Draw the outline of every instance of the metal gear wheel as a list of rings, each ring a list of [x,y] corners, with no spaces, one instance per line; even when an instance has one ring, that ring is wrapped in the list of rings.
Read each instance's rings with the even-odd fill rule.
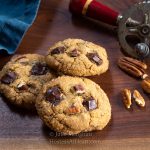
[[[124,13],[122,18],[119,21],[118,35],[120,44],[122,48],[123,52],[124,52],[130,56],[132,57],[139,58],[139,53],[141,53],[142,52],[137,52],[137,49],[135,50],[136,45],[141,43],[141,44],[145,43],[145,48],[143,52],[142,50],[143,57],[146,57],[150,58],[149,49],[148,47],[150,47],[150,0],[146,0],[144,1],[134,5],[130,8]]]

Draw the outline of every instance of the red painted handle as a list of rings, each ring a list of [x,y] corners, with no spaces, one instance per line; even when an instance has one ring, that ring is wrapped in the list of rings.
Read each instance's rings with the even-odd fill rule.
[[[70,3],[70,4],[69,8],[72,14],[81,15],[85,15],[90,18],[95,19],[102,22],[112,25],[117,25],[117,19],[119,15],[120,14],[116,11],[115,11],[108,7],[95,0],[90,1],[90,3],[88,3],[88,0],[71,0]]]

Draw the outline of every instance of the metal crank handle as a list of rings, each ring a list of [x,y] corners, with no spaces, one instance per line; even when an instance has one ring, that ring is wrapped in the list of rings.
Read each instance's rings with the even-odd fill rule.
[[[70,11],[72,14],[81,15],[97,20],[108,24],[110,25],[117,26],[117,24],[119,20],[122,16],[116,11],[106,6],[95,0],[70,0],[70,4],[69,7]]]

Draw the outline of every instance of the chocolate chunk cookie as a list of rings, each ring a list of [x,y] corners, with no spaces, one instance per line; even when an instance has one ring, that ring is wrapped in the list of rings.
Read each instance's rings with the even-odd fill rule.
[[[55,131],[60,132],[66,135],[70,135],[77,134],[81,132],[86,132],[96,130],[102,130],[108,123],[111,117],[111,107],[107,96],[103,90],[95,83],[88,79],[75,77],[63,76],[50,81],[45,84],[44,85],[36,101],[36,107],[39,115],[46,125]]]
[[[63,73],[68,75],[79,76],[87,76],[98,75],[103,73],[107,71],[109,66],[109,62],[107,56],[106,50],[102,47],[97,45],[90,42],[85,41],[80,39],[67,39],[63,41],[61,41],[57,43],[49,49],[47,57],[46,56],[46,61],[49,66]]]
[[[35,105],[35,100],[43,84],[49,81],[55,77],[54,73],[47,66],[43,56],[35,54],[25,54],[23,55],[19,55],[15,56],[5,65],[0,73],[0,91],[8,100],[14,104],[25,107],[30,108]]]

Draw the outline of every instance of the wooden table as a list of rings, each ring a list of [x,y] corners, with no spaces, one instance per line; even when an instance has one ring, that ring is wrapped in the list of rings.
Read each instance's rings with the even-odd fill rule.
[[[20,109],[15,108],[1,97],[0,103],[0,150],[10,150],[37,149],[35,150],[56,149],[101,149],[105,150],[112,149],[116,150],[121,149],[150,150],[150,101],[148,96],[144,94],[142,90],[141,90],[140,81],[133,78],[127,75],[117,68],[117,60],[122,54],[117,40],[117,36],[114,31],[109,28],[107,29],[103,26],[98,25],[81,18],[72,18],[71,14],[68,11],[69,0],[42,0],[40,9],[36,20],[32,27],[30,28],[17,51],[17,54],[30,53],[46,54],[48,47],[60,40],[72,37],[73,38],[82,38],[82,39],[94,42],[103,46],[107,49],[110,61],[110,69],[104,74],[100,76],[90,77],[92,80],[101,85],[108,95],[112,106],[112,119],[110,123],[103,131],[84,134],[74,137],[62,137],[57,135],[42,124],[42,122],[35,113],[25,112]],[[128,111],[124,108],[120,92],[124,87],[127,87],[140,90],[144,96],[146,103],[146,109],[141,109],[134,105],[132,110]],[[100,0],[104,3],[121,12],[139,0]],[[1,55],[0,58],[0,69],[12,56]],[[147,64],[150,64],[150,60],[147,60]],[[150,68],[148,72],[150,75]]]

